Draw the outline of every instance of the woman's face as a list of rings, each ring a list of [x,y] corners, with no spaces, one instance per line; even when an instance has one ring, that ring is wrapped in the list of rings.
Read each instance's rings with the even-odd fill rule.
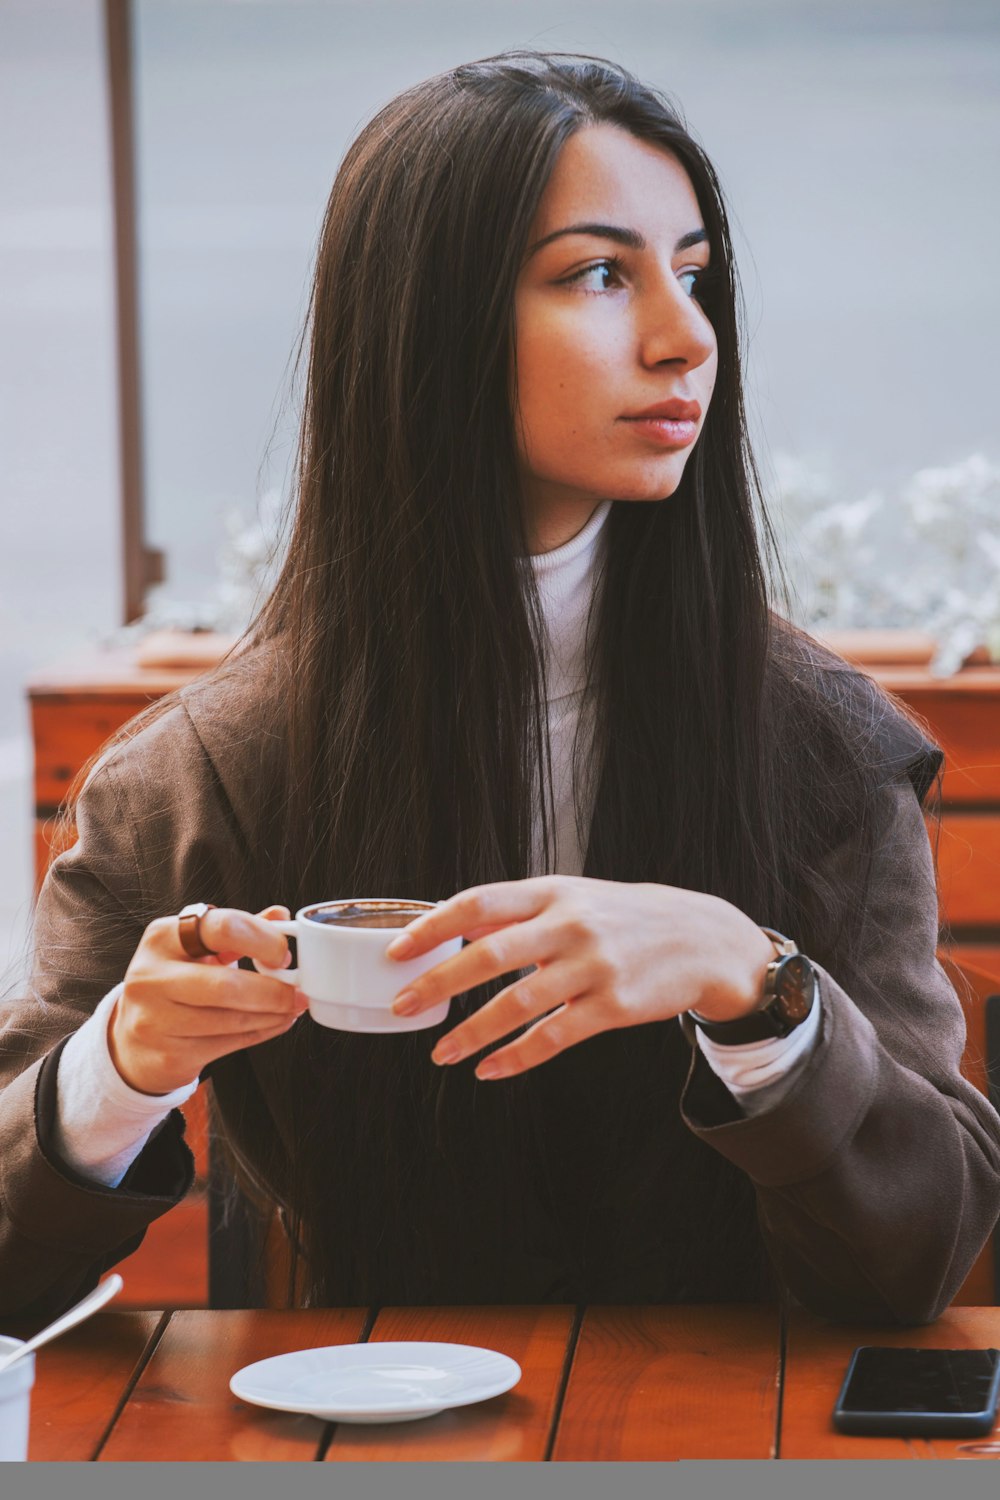
[[[583,127],[563,146],[533,222],[515,296],[517,401],[515,415],[532,553],[563,545],[584,526],[600,500],[658,501],[674,493],[704,422],[716,378],[717,348],[714,330],[698,300],[698,277],[709,264],[710,252],[695,192],[685,171],[673,155],[610,124]],[[641,420],[639,415],[670,401],[684,404],[674,411]]]

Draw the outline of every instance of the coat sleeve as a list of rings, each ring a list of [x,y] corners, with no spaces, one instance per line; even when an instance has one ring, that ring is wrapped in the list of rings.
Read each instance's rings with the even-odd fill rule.
[[[118,1187],[111,1189],[80,1176],[53,1151],[52,1140],[58,1055],[65,1040],[93,1011],[104,994],[123,977],[148,921],[195,899],[220,901],[217,871],[235,852],[226,846],[227,821],[199,743],[183,708],[178,706],[95,767],[76,803],[77,842],[50,867],[35,910],[32,973],[19,998],[0,1003],[0,1316],[40,1318],[55,1314],[95,1284],[103,1272],[138,1247],[147,1227],[182,1198],[193,1182],[193,1158],[183,1139],[184,1117],[174,1110],[150,1139]]]
[[[960,1002],[936,957],[938,912],[933,862],[916,784],[903,778],[887,789],[888,809],[875,854],[864,952],[850,996],[831,973],[820,967],[821,1035],[795,1085],[770,1111],[744,1118],[696,1048],[682,1099],[682,1114],[692,1131],[748,1173],[755,1186],[761,1226],[780,1277],[793,1294],[813,1310],[829,1317],[905,1324],[933,1321],[954,1297],[1000,1214],[1000,1120],[986,1098],[959,1073],[966,1030]],[[831,858],[849,858],[844,848]]]

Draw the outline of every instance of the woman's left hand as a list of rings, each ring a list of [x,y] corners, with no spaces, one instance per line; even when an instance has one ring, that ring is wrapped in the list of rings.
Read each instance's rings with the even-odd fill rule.
[[[773,944],[753,921],[732,904],[708,894],[652,883],[626,883],[557,875],[470,887],[414,921],[386,950],[391,958],[410,959],[455,936],[465,936],[468,946],[418,977],[393,1006],[398,1014],[412,1015],[507,972],[537,966],[440,1039],[431,1056],[436,1063],[455,1063],[535,1020],[530,1029],[480,1062],[475,1073],[481,1079],[519,1074],[600,1031],[672,1018],[692,1008],[709,1020],[726,1021],[749,1013],[759,1005],[766,966],[776,956]]]

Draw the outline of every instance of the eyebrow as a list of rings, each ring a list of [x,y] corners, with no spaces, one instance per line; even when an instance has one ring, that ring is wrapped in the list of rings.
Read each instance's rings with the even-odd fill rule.
[[[643,250],[647,247],[644,237],[637,231],[630,228],[600,223],[584,222],[556,230],[537,241],[529,248],[526,259],[530,259],[536,252],[559,237],[570,235],[586,235],[613,240],[635,250]],[[700,227],[681,236],[674,246],[674,254],[708,240],[708,234],[704,227]]]

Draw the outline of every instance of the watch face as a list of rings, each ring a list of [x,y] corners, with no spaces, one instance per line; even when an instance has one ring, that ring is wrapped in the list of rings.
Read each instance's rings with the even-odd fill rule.
[[[814,980],[812,967],[804,955],[798,954],[785,959],[779,966],[776,977],[775,990],[775,1001],[781,1012],[790,1022],[797,1023],[807,1018],[812,1005]]]

